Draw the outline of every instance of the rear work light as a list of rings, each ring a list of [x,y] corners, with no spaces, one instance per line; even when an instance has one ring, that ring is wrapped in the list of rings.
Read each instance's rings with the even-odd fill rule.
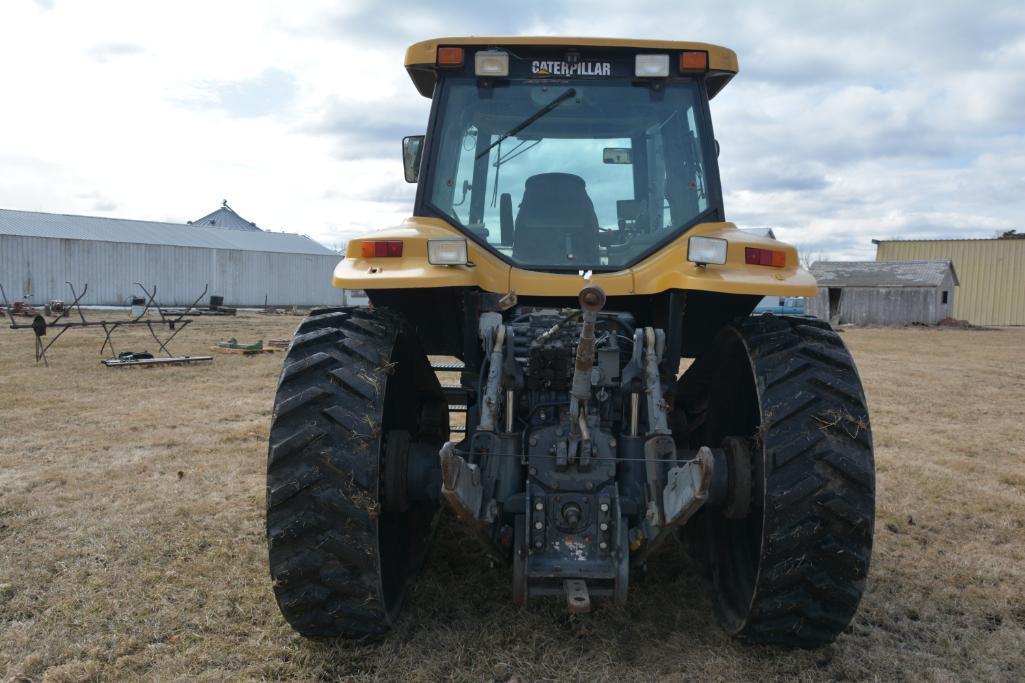
[[[685,51],[680,54],[679,65],[680,72],[705,71],[708,67],[708,53],[704,51]]]
[[[438,47],[436,54],[436,63],[440,66],[446,66],[457,67],[463,65],[464,56],[464,52],[463,48],[457,47]]]
[[[749,265],[757,265],[774,267],[779,268],[785,267],[786,263],[786,252],[761,248],[747,247],[745,250],[745,263]]]
[[[365,258],[401,257],[403,253],[403,242],[400,240],[390,240],[384,241],[378,240],[376,241],[363,241],[361,244],[361,255]]]
[[[475,52],[475,75],[483,77],[507,77],[509,73],[509,55],[505,52],[494,50]]]
[[[699,265],[714,264],[720,265],[725,264],[728,244],[725,239],[696,236],[688,239],[688,252],[687,259]]]
[[[663,77],[669,77],[669,54],[639,54],[635,56],[635,75],[640,78]]]
[[[468,262],[467,243],[465,239],[452,238],[428,239],[428,262],[433,265],[466,265]]]

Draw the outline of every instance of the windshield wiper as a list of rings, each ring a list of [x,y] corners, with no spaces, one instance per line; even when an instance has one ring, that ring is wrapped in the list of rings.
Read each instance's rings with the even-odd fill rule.
[[[570,88],[554,99],[548,104],[503,134],[486,148],[476,155],[475,159],[479,159],[506,139],[515,135],[542,117],[546,115],[556,108],[563,102],[575,96],[576,92],[574,88]]]

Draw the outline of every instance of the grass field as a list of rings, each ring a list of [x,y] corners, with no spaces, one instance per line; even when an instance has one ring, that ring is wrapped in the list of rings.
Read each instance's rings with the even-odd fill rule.
[[[875,436],[878,476],[876,543],[867,591],[851,629],[833,645],[814,652],[793,652],[734,643],[716,627],[704,589],[671,548],[632,589],[628,608],[600,607],[590,615],[569,616],[558,602],[511,606],[509,569],[489,567],[474,542],[452,520],[444,519],[429,565],[396,632],[382,643],[312,642],[296,636],[278,614],[267,573],[263,524],[265,444],[281,353],[259,357],[216,356],[212,366],[121,370],[99,366],[101,333],[72,330],[50,353],[50,368],[34,366],[31,333],[8,330],[0,327],[0,680],[222,679],[493,680],[712,680],[822,679],[1015,680],[1025,676],[1025,330],[858,329],[844,331],[866,384]],[[215,340],[288,337],[298,318],[253,316],[200,320],[179,335],[176,352],[200,354]],[[155,349],[139,332],[118,336],[119,349]]]

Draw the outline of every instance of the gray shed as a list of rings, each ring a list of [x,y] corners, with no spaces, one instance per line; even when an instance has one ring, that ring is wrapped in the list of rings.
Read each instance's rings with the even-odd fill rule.
[[[925,260],[896,262],[838,262],[820,261],[812,264],[810,271],[816,279],[819,288],[817,296],[806,298],[806,313],[835,324],[853,323],[860,324],[895,325],[911,323],[935,324],[944,318],[953,316],[955,294],[958,279],[951,260]]]
[[[83,305],[124,305],[141,293],[135,282],[157,287],[157,300],[164,305],[188,304],[209,284],[209,294],[224,296],[225,304],[239,306],[273,305],[280,306],[341,305],[343,293],[332,287],[332,273],[341,256],[304,235],[266,232],[252,226],[217,227],[32,212],[0,209],[0,279],[9,299],[24,299],[40,305],[51,299],[69,299],[68,281],[80,289],[89,284]]]

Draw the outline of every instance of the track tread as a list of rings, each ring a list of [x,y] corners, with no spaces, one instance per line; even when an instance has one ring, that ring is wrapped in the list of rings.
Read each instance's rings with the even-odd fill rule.
[[[340,367],[331,370],[329,373],[333,379],[346,389],[359,396],[369,401],[375,401],[383,383],[381,380],[370,376],[358,374],[345,367]]]
[[[279,401],[276,407],[276,415],[283,416],[293,411],[304,407],[320,398],[328,395],[328,392],[321,388],[316,386],[309,387]]]
[[[833,641],[851,622],[863,592],[871,555],[875,488],[871,435],[866,403],[857,370],[840,337],[825,322],[782,316],[759,316],[744,321],[733,329],[747,349],[759,396],[762,420],[758,433],[765,453],[765,485],[759,566],[748,612],[738,616],[717,599],[720,620],[733,635],[750,642],[812,648]],[[690,383],[691,401],[697,384]]]
[[[340,308],[317,311],[299,324],[283,365],[271,426],[267,482],[267,536],[270,570],[279,607],[287,621],[304,636],[379,636],[391,627],[401,602],[404,584],[393,601],[386,599],[381,554],[382,534],[381,524],[379,451],[386,406],[385,384],[389,375],[380,370],[391,363],[406,323],[391,311]],[[417,567],[401,570],[410,577]]]
[[[768,354],[752,344],[749,349],[764,404],[789,405],[791,409],[780,411],[765,431],[766,449],[784,451],[791,445],[778,438],[788,431],[823,433],[830,437],[767,472],[767,497],[772,513],[762,534],[781,539],[794,535],[806,541],[781,553],[782,547],[768,542],[770,552],[763,556],[752,612],[739,635],[753,641],[812,647],[832,641],[850,622],[858,603],[868,568],[874,512],[874,479],[870,439],[862,440],[841,429],[833,429],[823,414],[864,425],[863,434],[869,436],[867,407],[856,369],[839,336],[825,325],[781,317],[741,326],[746,337],[747,328],[770,328],[798,343],[781,345],[812,369],[771,384],[765,380],[777,366],[792,362],[780,356],[778,340]],[[785,615],[798,617],[783,630],[772,628],[769,619]],[[798,467],[806,474],[796,484],[788,473]]]

